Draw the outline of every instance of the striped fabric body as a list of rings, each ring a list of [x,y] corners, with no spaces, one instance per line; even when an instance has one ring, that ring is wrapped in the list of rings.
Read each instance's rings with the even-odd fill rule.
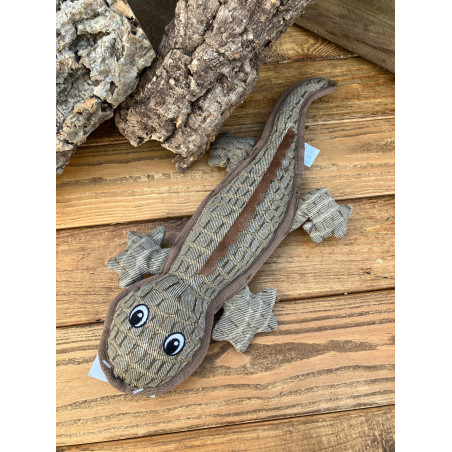
[[[275,120],[275,129],[267,143],[259,153],[252,164],[237,175],[233,182],[225,187],[209,201],[185,242],[178,256],[168,272],[188,282],[207,302],[212,299],[230,282],[245,271],[272,238],[285,213],[291,192],[295,168],[295,140],[287,151],[282,163],[263,200],[257,207],[256,212],[249,220],[247,229],[239,233],[239,240],[229,247],[227,254],[221,258],[215,270],[207,276],[199,275],[199,271],[232,225],[250,198],[270,164],[286,132],[297,127],[299,111],[307,96],[319,89],[314,82],[312,85],[302,85],[291,93],[280,108]]]
[[[297,136],[304,125],[304,115],[309,102],[335,89],[335,83],[320,77],[298,82],[285,93],[275,107],[264,130],[263,137],[256,145],[249,158],[233,170],[201,206],[183,231],[171,252],[160,249],[162,231],[145,235],[132,235],[127,249],[117,258],[112,258],[110,266],[122,275],[121,284],[132,283],[145,270],[154,269],[160,272],[157,276],[134,283],[114,300],[107,316],[99,351],[99,359],[103,370],[110,382],[125,392],[146,395],[163,393],[182,381],[196,369],[207,351],[215,312],[225,303],[225,314],[215,331],[215,338],[227,338],[239,350],[244,351],[256,332],[275,330],[277,323],[271,312],[277,295],[271,288],[254,296],[245,285],[288,232],[297,207],[302,168],[297,167],[303,162],[303,136]],[[313,198],[310,207],[321,201],[327,212],[309,227],[322,238],[333,228],[339,235],[343,231],[334,224],[335,219],[346,217],[347,212],[335,209],[323,192],[320,197]],[[248,154],[250,141],[243,141],[239,146]],[[240,318],[246,321],[238,328],[237,323]],[[142,244],[149,244],[151,251],[147,250]],[[333,209],[333,224],[329,221]]]

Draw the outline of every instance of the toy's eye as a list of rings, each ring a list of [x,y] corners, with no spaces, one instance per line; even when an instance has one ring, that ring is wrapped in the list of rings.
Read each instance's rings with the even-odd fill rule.
[[[130,323],[132,327],[138,328],[142,326],[147,322],[149,315],[149,310],[147,306],[145,305],[137,305],[131,312],[129,318],[129,323]]]
[[[165,340],[163,346],[164,351],[167,355],[172,356],[176,355],[181,352],[184,347],[185,343],[185,338],[183,334],[179,333],[171,333]]]

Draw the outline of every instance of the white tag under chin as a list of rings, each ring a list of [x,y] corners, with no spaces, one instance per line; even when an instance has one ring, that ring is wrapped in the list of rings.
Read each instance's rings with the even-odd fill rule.
[[[96,379],[106,382],[108,382],[107,378],[106,377],[101,368],[98,356],[97,354],[96,357],[92,365],[88,375],[89,376]],[[139,389],[135,391],[134,390],[134,394],[142,391],[144,389]],[[151,394],[150,398],[155,398],[156,396]]]
[[[99,380],[106,382],[108,382],[108,381],[104,374],[100,365],[98,355],[96,355],[96,357],[92,365],[88,375]]]

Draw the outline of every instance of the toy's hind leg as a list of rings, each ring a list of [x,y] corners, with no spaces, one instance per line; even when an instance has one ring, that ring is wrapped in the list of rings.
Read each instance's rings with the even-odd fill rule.
[[[352,207],[348,204],[344,205],[339,205],[335,202],[330,193],[326,188],[319,188],[303,195],[300,199],[299,204],[291,231],[292,231],[303,225],[303,229],[308,233],[314,242],[319,243],[329,236],[333,235],[338,238],[344,237],[346,233],[346,222],[352,211]]]
[[[224,313],[213,329],[212,334],[212,338],[217,341],[228,340],[238,352],[245,352],[256,333],[263,332],[269,332],[277,329],[277,322],[272,311],[277,298],[275,289],[266,289],[256,294],[252,293],[247,286],[223,304]]]
[[[214,167],[226,167],[227,173],[228,173],[238,166],[245,158],[249,156],[254,146],[254,139],[249,137],[243,138],[235,137],[232,132],[227,132],[215,140],[212,144],[209,150],[210,157],[208,161],[209,166]]]

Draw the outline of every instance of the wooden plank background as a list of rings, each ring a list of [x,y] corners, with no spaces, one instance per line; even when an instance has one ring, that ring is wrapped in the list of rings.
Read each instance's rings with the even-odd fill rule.
[[[188,450],[197,450],[205,452],[217,452],[231,449],[231,444],[237,450],[252,450],[269,451],[276,450],[281,452],[294,451],[317,451],[324,450],[361,452],[365,450],[374,450],[390,451],[394,450],[394,406],[388,406],[335,413],[263,422],[211,429],[204,432],[194,431],[141,438],[137,440],[127,440],[78,446],[60,447],[60,451],[70,452],[83,451],[113,452],[117,451],[134,452],[138,450],[146,452],[184,452]]]
[[[390,71],[395,73],[395,0],[321,0],[308,5],[305,12],[295,21],[298,25],[346,48]]]
[[[72,157],[71,162],[57,179],[57,439],[58,450],[226,450],[233,441],[239,451],[254,448],[266,450],[394,450],[394,148],[394,75],[297,26],[292,26],[277,44],[252,93],[222,127],[242,136],[258,138],[276,99],[292,83],[304,77],[323,75],[338,82],[338,91],[314,103],[308,111],[306,140],[322,151],[313,166],[306,170],[303,190],[327,186],[335,197],[354,206],[345,239],[330,238],[317,246],[299,229],[286,238],[251,282],[252,291],[275,286],[280,300],[274,311],[280,327],[275,332],[257,335],[246,354],[239,354],[226,342],[213,342],[202,365],[189,379],[169,393],[153,399],[137,398],[119,393],[109,385],[86,376],[94,359],[107,307],[119,291],[116,274],[105,268],[105,262],[123,248],[128,230],[147,232],[159,225],[168,227],[164,245],[169,247],[199,203],[224,178],[225,170],[208,168],[206,155],[185,173],[178,173],[171,161],[172,154],[153,141],[134,149],[118,132],[112,120],[102,125]]]

